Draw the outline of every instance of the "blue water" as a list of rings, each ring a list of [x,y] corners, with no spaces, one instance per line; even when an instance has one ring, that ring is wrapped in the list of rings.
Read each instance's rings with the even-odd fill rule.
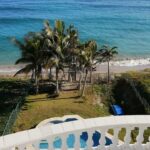
[[[100,45],[105,44],[115,45],[119,47],[119,51],[121,55],[140,56],[150,56],[150,0],[0,0],[0,64],[9,64],[14,63],[19,56],[19,50],[15,47],[14,47],[10,41],[11,37],[16,37],[20,40],[26,32],[31,31],[39,31],[42,27],[44,19],[49,19],[52,25],[55,19],[63,19],[67,24],[74,24],[79,30],[81,40],[86,40],[93,39],[97,41]]]

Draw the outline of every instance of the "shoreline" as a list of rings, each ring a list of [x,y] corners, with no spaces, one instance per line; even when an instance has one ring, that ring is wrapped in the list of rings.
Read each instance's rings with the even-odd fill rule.
[[[135,66],[110,66],[110,73],[124,73],[130,71],[141,71],[146,69],[150,69],[150,65],[137,65]],[[107,73],[108,70],[107,65],[98,65],[97,68],[96,73]]]
[[[141,58],[139,59],[125,59],[110,61],[110,72],[113,73],[121,73],[129,71],[140,71],[145,69],[150,68],[150,58]],[[0,65],[0,76],[6,76],[4,75],[11,77],[20,69],[23,68],[24,65],[23,64],[21,65]],[[104,63],[98,64],[96,65],[96,69],[95,73],[107,73],[107,64],[105,61]]]

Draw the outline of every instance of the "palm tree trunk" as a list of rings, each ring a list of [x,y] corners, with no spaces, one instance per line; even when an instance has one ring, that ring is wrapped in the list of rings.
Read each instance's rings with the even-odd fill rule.
[[[49,76],[49,80],[51,80],[52,76],[52,68],[50,66]]]
[[[45,76],[44,76],[47,80],[48,78],[48,68],[45,68]]]
[[[93,69],[92,71],[92,65],[90,68],[90,83],[92,83],[92,73]]]
[[[71,77],[70,72],[70,66],[68,69],[68,81],[69,83],[71,79],[70,75]]]
[[[108,85],[110,82],[110,68],[109,59],[108,62]]]
[[[76,82],[77,78],[77,62],[75,57],[75,70],[74,77],[75,75],[74,79]]]
[[[31,80],[34,80],[34,78],[35,74],[34,76],[35,72],[33,68],[31,76]]]
[[[80,92],[81,88],[82,76],[82,72],[80,72],[79,84],[78,89]]]
[[[58,68],[56,66],[56,94],[59,94],[59,85],[58,72]]]
[[[75,66],[73,70],[72,68],[71,77],[71,82],[76,81],[76,69]]]
[[[39,92],[39,84],[38,77],[39,76],[35,75],[35,82],[36,90],[36,94],[40,93]]]
[[[86,84],[88,72],[86,69],[86,73],[84,83],[82,91],[81,96],[85,96],[84,95]]]
[[[75,67],[75,73],[74,77],[75,75],[74,79],[76,82],[76,77],[77,71],[76,64]]]

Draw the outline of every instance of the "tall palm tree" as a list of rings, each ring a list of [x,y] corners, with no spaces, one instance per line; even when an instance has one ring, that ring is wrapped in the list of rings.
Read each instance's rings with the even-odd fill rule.
[[[15,64],[25,64],[25,67],[18,71],[14,76],[18,75],[19,74],[24,73],[29,74],[27,73],[32,72],[32,77],[34,77],[36,88],[36,93],[38,93],[39,89],[39,79],[41,72],[42,67],[41,66],[41,55],[43,46],[43,42],[40,33],[29,33],[24,37],[24,41],[22,42],[16,39],[13,40],[14,42],[19,48],[21,52],[21,58],[18,59]]]
[[[59,70],[63,70],[64,58],[64,52],[67,48],[68,43],[67,40],[65,33],[65,26],[64,22],[60,20],[56,20],[55,23],[54,29],[51,28],[49,23],[47,21],[45,24],[45,31],[44,29],[46,36],[45,44],[46,48],[46,54],[45,52],[47,59],[47,64],[49,64],[52,66],[50,67],[55,67],[56,73],[56,93],[59,94],[59,80],[58,76]]]
[[[83,64],[85,65],[87,69],[87,74],[89,70],[90,72],[90,81],[92,84],[92,80],[93,66],[94,68],[97,63],[101,63],[103,59],[103,58],[101,54],[101,49],[97,49],[97,43],[94,41],[89,41],[83,44],[81,44],[78,46],[79,52],[80,50],[79,57],[78,56],[79,60],[78,60],[80,65],[79,64],[80,72],[79,88],[80,90],[81,84],[82,76]],[[84,83],[86,83],[85,80]]]
[[[54,66],[56,62],[55,57],[56,59],[55,55],[55,51],[54,46],[55,45],[54,38],[54,34],[53,29],[50,25],[48,20],[47,19],[44,23],[45,29],[44,27],[43,34],[45,38],[44,46],[45,48],[43,54],[43,61],[44,59],[43,65],[44,67],[47,71],[49,78],[52,76],[52,71],[51,71]],[[50,72],[48,74],[48,70],[49,68]]]
[[[110,60],[112,60],[115,56],[116,55],[118,54],[117,49],[117,47],[115,47],[103,46],[101,49],[101,54],[103,58],[104,61],[107,61],[108,67],[108,72],[107,81],[109,85],[110,82]]]
[[[77,64],[78,51],[78,49],[79,41],[77,28],[76,30],[73,25],[70,25],[66,30],[66,36],[68,44],[66,51],[64,52],[65,58],[65,62],[68,66],[69,70],[68,68],[68,79],[72,76],[75,81],[76,81]],[[74,72],[71,73],[69,72],[70,70]]]
[[[89,42],[90,56],[89,54],[90,62],[90,81],[92,84],[92,78],[93,66],[97,63],[93,61],[97,61],[96,60],[98,57],[97,44],[95,41],[91,41]]]
[[[91,69],[93,65],[94,57],[97,47],[96,42],[94,41],[89,41],[87,42],[82,45],[83,47],[83,49],[81,51],[80,58],[79,58],[81,69],[84,70],[85,74],[85,77],[83,86],[81,94],[81,96],[84,96],[85,88],[87,80],[87,77],[89,70],[92,72],[92,69]]]

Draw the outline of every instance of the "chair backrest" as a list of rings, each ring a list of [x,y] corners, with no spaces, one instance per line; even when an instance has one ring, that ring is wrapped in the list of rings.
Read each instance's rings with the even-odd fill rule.
[[[114,115],[124,115],[124,112],[121,106],[117,105],[113,105],[111,106],[114,113]]]

